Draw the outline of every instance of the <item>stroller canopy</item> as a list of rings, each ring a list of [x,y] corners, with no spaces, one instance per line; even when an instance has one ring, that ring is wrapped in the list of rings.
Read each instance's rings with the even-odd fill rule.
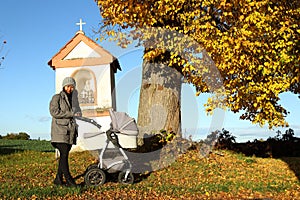
[[[112,128],[114,131],[118,131],[125,135],[136,136],[138,135],[138,128],[134,118],[130,117],[127,113],[123,112],[117,112],[110,109],[109,111],[112,122],[111,123]]]

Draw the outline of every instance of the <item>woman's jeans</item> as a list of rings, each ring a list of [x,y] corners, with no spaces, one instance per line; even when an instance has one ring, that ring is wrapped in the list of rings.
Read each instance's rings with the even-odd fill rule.
[[[59,178],[62,180],[63,175],[67,181],[72,179],[71,173],[70,175],[68,160],[69,153],[71,149],[72,145],[71,144],[63,143],[53,143],[52,145],[59,150],[60,156],[59,161],[57,174],[57,178]]]

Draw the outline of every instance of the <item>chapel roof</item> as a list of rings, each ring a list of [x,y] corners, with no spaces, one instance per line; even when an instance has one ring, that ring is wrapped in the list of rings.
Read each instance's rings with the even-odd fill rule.
[[[98,44],[88,37],[84,35],[83,31],[78,31],[73,38],[69,41],[52,57],[50,61],[48,61],[48,65],[54,70],[57,68],[75,67],[84,66],[90,66],[110,64],[112,67],[115,73],[116,73],[118,69],[121,70],[121,69],[120,65],[118,61],[110,52],[106,50]],[[74,56],[70,58],[68,56],[81,42],[81,45],[83,41],[84,45],[93,50],[93,55],[84,57],[74,57]],[[98,55],[99,56],[94,56],[94,55]]]

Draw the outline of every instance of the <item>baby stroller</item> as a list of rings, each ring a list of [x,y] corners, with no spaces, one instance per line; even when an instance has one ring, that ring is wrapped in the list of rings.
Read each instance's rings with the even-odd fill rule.
[[[111,125],[110,129],[105,132],[101,131],[101,126],[93,120],[88,118],[82,117],[76,117],[76,122],[79,126],[78,129],[80,129],[80,123],[88,123],[96,128],[100,131],[96,132],[84,132],[83,137],[88,140],[96,140],[93,138],[97,138],[97,141],[94,141],[100,143],[102,147],[99,152],[99,162],[95,164],[90,165],[86,170],[84,177],[85,184],[88,186],[96,186],[104,184],[106,182],[107,174],[110,173],[118,173],[118,182],[126,184],[132,184],[134,181],[134,177],[132,171],[132,165],[130,161],[123,148],[137,148],[137,142],[138,129],[135,120],[123,112],[116,112],[111,109],[109,111],[111,119]]]

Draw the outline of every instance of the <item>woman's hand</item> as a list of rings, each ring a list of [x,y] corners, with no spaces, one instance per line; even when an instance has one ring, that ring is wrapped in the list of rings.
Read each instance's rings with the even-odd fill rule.
[[[78,112],[74,114],[74,116],[78,116],[81,117],[82,115],[82,113],[80,112]]]

